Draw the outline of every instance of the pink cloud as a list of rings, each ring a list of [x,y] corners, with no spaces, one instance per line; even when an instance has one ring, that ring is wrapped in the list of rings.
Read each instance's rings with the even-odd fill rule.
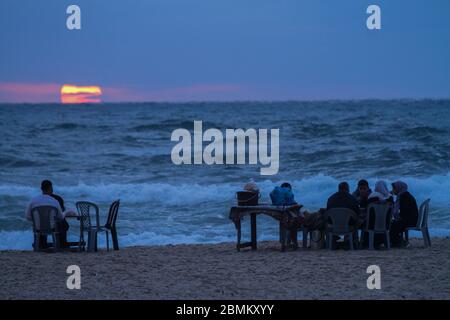
[[[4,82],[0,82],[0,102],[19,103],[25,102],[26,103],[53,102],[58,102],[60,95],[59,91],[61,86],[59,84],[51,83],[22,83]]]
[[[222,100],[232,100],[236,98],[238,94],[244,92],[244,87],[239,85],[229,84],[199,84],[195,85],[181,87],[166,88],[155,90],[146,90],[142,88],[112,88],[114,87],[104,88],[104,101],[153,101],[162,102],[166,101],[170,102],[189,101]]]
[[[141,87],[107,87],[101,86],[102,90],[102,101],[107,102],[136,102],[155,101],[159,102],[204,101],[236,100],[242,97],[248,92],[247,88],[240,85],[230,84],[195,84],[195,85],[179,87],[151,90]],[[61,101],[60,90],[62,85],[54,83],[26,83],[0,82],[0,102],[7,103],[57,103]]]

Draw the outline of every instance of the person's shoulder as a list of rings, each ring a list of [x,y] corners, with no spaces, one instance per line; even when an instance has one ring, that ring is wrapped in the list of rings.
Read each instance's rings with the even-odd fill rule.
[[[64,201],[62,197],[58,195],[54,194],[52,194],[51,197],[56,200],[61,207],[62,210],[64,207]]]
[[[399,196],[399,198],[400,200],[405,199],[414,199],[414,196],[408,191],[406,191],[402,193]]]
[[[405,195],[406,193],[408,197],[410,197],[414,198],[414,197],[409,191],[405,191]]]
[[[45,200],[44,195],[40,194],[38,195],[37,195],[31,198],[30,202],[33,203],[38,203],[42,201],[44,198]]]
[[[335,193],[331,194],[328,199],[330,200],[331,199],[335,198],[338,194],[336,191]]]
[[[49,195],[43,195],[45,202],[49,203],[50,204],[55,205],[57,208],[61,206],[60,205],[57,199],[56,200],[53,196]]]
[[[358,202],[357,198],[350,193],[349,192],[344,194],[353,201]]]
[[[61,196],[54,194],[53,194],[50,196],[59,201],[63,201],[63,198]]]
[[[370,197],[369,197],[367,201],[368,204],[375,203],[376,203],[380,202],[380,198],[378,196],[374,195]]]

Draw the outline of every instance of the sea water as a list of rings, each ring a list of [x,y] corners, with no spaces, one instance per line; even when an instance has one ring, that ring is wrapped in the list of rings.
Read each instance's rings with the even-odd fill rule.
[[[230,207],[236,203],[235,194],[252,178],[262,190],[262,201],[269,202],[269,194],[273,187],[287,181],[293,185],[296,200],[312,211],[324,207],[328,196],[335,192],[340,181],[348,181],[354,190],[359,179],[366,178],[373,187],[376,180],[383,179],[390,183],[398,179],[404,180],[419,203],[431,197],[430,229],[433,236],[450,236],[450,100],[367,100],[363,101],[269,102],[213,102],[168,104],[162,103],[67,105],[54,104],[42,105],[0,105],[0,249],[31,249],[32,236],[30,223],[23,215],[29,199],[38,194],[41,180],[51,179],[55,192],[64,198],[67,207],[74,208],[76,201],[86,200],[98,203],[103,223],[111,201],[121,199],[118,221],[119,240],[122,246],[191,243],[211,243],[235,241],[235,227],[228,217]],[[193,130],[194,120],[202,120],[204,127],[217,129],[250,128],[280,129],[280,166],[278,175],[261,177],[258,165],[173,165],[171,151],[175,143],[171,141],[171,133],[178,128]],[[262,216],[258,221],[258,238],[277,240],[278,229],[275,220]],[[70,239],[76,241],[79,225],[72,219]]]

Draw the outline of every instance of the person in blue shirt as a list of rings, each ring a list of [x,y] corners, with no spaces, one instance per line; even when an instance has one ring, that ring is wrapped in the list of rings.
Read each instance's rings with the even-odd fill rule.
[[[304,222],[305,216],[299,211],[302,206],[295,201],[293,192],[292,191],[292,187],[289,183],[285,182],[280,186],[275,187],[273,191],[269,194],[273,205],[280,206],[287,206],[290,214],[289,225],[290,225],[286,235],[288,240],[288,244],[291,241],[294,247],[298,247],[296,240],[295,233],[299,226],[301,226]]]
[[[299,204],[294,200],[294,195],[292,191],[292,187],[289,183],[285,182],[279,188],[278,186],[274,188],[274,189],[270,194],[271,199],[273,205],[282,206],[295,206]]]

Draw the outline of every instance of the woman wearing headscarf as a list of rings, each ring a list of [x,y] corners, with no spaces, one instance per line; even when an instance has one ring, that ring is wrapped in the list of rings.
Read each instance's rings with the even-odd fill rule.
[[[382,180],[376,182],[374,192],[371,193],[368,198],[368,204],[375,202],[382,202],[380,203],[389,202],[393,202],[393,199],[391,194],[388,189],[386,182]]]
[[[392,246],[401,246],[403,234],[407,228],[416,226],[418,218],[418,208],[416,200],[408,191],[408,187],[407,184],[401,181],[397,181],[392,184],[392,193],[396,196],[396,200],[394,204],[393,214],[394,220],[391,226],[390,234]]]

